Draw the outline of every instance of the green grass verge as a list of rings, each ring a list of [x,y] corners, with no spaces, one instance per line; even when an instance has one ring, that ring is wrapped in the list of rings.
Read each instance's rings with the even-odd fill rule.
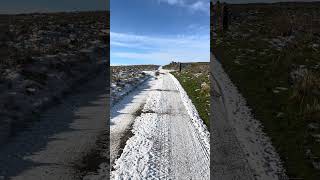
[[[206,125],[209,127],[210,97],[210,91],[206,90],[200,86],[204,83],[204,82],[209,85],[210,88],[208,74],[204,73],[199,73],[196,77],[194,73],[187,71],[182,71],[181,73],[179,72],[173,72],[172,74],[175,76],[182,86],[195,106],[199,114],[199,115]]]

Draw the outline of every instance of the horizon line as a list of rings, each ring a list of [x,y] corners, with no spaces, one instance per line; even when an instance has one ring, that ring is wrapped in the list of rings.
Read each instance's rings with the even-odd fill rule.
[[[272,4],[287,3],[320,3],[320,0],[311,0],[305,1],[302,0],[298,1],[277,1],[269,2],[271,1],[267,2],[244,2],[240,3],[242,2],[238,3],[239,2],[233,3],[222,1],[220,1],[220,4],[227,3],[225,4],[236,5],[243,5],[258,4],[268,4],[268,5]],[[214,4],[218,3],[217,2],[217,1],[214,2],[210,1]]]
[[[41,14],[50,14],[67,13],[71,13],[88,12],[110,12],[110,10],[109,9],[105,10],[99,9],[101,10],[72,10],[56,11],[40,11],[28,12],[24,12],[8,13],[1,13],[0,11],[0,15],[24,15]]]

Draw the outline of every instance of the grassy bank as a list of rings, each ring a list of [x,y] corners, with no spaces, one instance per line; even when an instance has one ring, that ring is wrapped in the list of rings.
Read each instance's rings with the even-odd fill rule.
[[[285,164],[286,169],[290,178],[311,179],[319,179],[320,175],[320,72],[320,53],[319,42],[320,26],[319,22],[320,8],[311,4],[284,4],[258,5],[229,5],[232,17],[228,32],[222,32],[216,31],[217,35],[212,41],[211,50],[221,63],[232,80],[246,99],[257,119],[263,123],[265,132],[271,137],[273,143]]]
[[[209,65],[207,62],[206,64],[200,63],[193,63],[186,67],[181,71],[183,72],[174,72],[172,73],[179,81],[185,90],[195,106],[201,118],[208,127],[209,127],[210,97],[210,84],[208,76],[209,74]]]

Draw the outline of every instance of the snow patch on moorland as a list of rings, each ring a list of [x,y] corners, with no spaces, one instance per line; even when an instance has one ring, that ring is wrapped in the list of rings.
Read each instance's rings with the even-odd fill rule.
[[[142,84],[148,80],[152,77],[153,77],[154,73],[153,71],[141,71],[146,74],[144,75],[142,75],[138,73],[136,73],[136,77],[134,78],[125,78],[121,80],[123,82],[119,83],[113,82],[111,84],[111,106],[112,106],[118,102],[125,96],[132,92],[133,91]]]

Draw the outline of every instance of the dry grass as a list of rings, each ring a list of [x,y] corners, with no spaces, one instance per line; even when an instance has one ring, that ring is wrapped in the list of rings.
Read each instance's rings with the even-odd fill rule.
[[[207,94],[211,93],[210,92],[210,88],[209,84],[208,84],[205,82],[204,81],[201,85],[201,92]]]
[[[295,86],[293,89],[293,92],[291,98],[294,102],[299,104],[300,113],[304,114],[304,116],[308,118],[314,119],[316,118],[311,116],[316,115],[320,112],[320,77],[317,73],[308,71],[303,77]]]

